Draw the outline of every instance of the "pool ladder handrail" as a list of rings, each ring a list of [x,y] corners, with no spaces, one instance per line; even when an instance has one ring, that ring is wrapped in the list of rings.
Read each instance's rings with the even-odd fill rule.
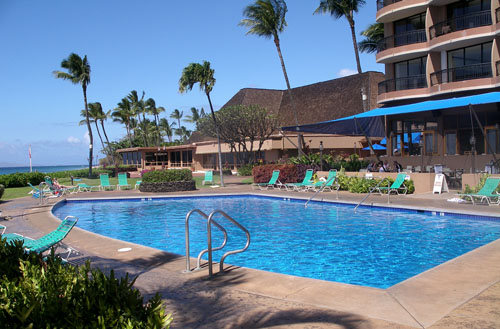
[[[185,230],[186,252],[186,268],[185,272],[191,272],[189,252],[190,252],[189,235],[189,219],[194,212],[199,214],[208,221],[209,216],[199,209],[193,209],[187,213],[185,223]],[[212,250],[218,250],[223,249],[227,242],[227,231],[220,225],[216,221],[212,221],[215,226],[221,230],[224,235],[224,240],[222,244],[218,247]],[[201,256],[208,251],[208,247],[207,249],[202,250],[199,254],[197,258],[197,267],[192,271],[196,271],[201,269]]]
[[[390,192],[389,194],[390,188],[390,180],[387,178],[389,177],[385,177],[374,187],[371,189],[370,190],[368,194],[356,205],[354,209],[354,213],[356,213],[357,209],[373,192],[374,191],[385,181],[387,180],[388,186],[388,200],[387,202],[389,205],[390,201]]]
[[[317,194],[318,194],[322,191],[323,191],[326,186],[331,180],[335,180],[337,178],[336,176],[331,178],[330,179],[325,181],[320,188],[320,189],[313,194],[306,202],[304,206],[306,209],[308,204]],[[336,192],[336,198],[338,201],[339,197],[339,189],[337,189]]]
[[[42,205],[43,205],[44,192],[43,185],[47,185],[47,186],[49,185],[45,182],[41,182],[39,185],[39,200],[40,200],[39,204]],[[48,198],[47,199],[48,201]]]
[[[190,266],[189,247],[189,218],[193,212],[197,212],[198,213],[207,220],[207,249],[201,251],[197,260],[197,267],[193,270],[199,270],[200,266],[201,258],[204,253],[208,252],[208,262],[209,276],[213,277],[213,269],[212,252],[224,248],[227,242],[227,231],[213,219],[215,214],[220,214],[246,233],[247,240],[244,248],[227,252],[221,257],[220,264],[220,273],[224,272],[223,267],[224,261],[227,256],[243,252],[247,250],[250,244],[250,235],[249,231],[230,216],[222,210],[214,210],[207,216],[205,213],[198,209],[192,209],[186,216],[186,268],[185,272],[191,272]],[[212,248],[211,225],[212,223],[224,233],[224,240],[220,247]]]

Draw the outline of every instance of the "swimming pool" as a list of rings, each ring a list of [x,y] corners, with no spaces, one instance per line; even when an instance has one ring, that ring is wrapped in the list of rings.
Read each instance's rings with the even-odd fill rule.
[[[240,195],[236,196],[212,196],[174,197],[145,200],[140,199],[89,201],[67,201],[59,204],[52,210],[59,219],[69,215],[79,216],[79,227],[102,235],[183,255],[185,254],[184,226],[186,213],[195,207],[207,213],[221,208],[250,231],[252,243],[246,252],[228,257],[225,263],[268,271],[325,280],[381,288],[386,288],[485,244],[500,238],[500,219],[496,218],[363,206],[354,214],[352,205],[324,202],[312,202],[304,209],[304,200],[287,199],[264,196]],[[199,251],[206,248],[206,221],[194,214],[190,221],[191,256],[196,257]],[[221,217],[214,218],[228,230],[229,239],[225,251],[242,248],[246,241],[243,233]],[[213,246],[220,245],[223,236],[217,229],[213,229]],[[222,253],[215,252],[213,261],[218,261]]]

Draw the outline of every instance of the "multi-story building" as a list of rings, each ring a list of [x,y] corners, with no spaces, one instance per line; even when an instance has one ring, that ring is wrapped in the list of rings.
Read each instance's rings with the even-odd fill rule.
[[[473,96],[471,106],[462,104],[443,110],[436,109],[386,116],[386,131],[388,156],[395,157],[405,165],[422,166],[422,170],[426,167],[438,163],[453,169],[463,169],[467,172],[482,170],[498,157],[494,155],[500,153],[499,133],[500,113],[500,99],[483,101],[482,95],[500,91],[500,0],[377,0],[376,20],[384,25],[384,39],[379,42],[376,61],[385,65],[386,80],[378,85],[378,104],[388,108],[423,102]],[[417,140],[410,138],[416,133],[421,133]]]

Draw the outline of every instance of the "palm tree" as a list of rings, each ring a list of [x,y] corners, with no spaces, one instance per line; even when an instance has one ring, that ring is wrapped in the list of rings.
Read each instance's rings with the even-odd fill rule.
[[[361,35],[365,36],[366,38],[358,43],[359,51],[366,53],[372,53],[377,51],[377,46],[380,41],[384,38],[384,23],[374,23],[369,25],[367,29],[361,32]]]
[[[172,142],[172,138],[173,132],[172,128],[175,124],[175,122],[169,123],[167,119],[165,118],[161,118],[159,124],[159,125],[164,132],[167,137],[169,142]]]
[[[285,17],[287,11],[287,7],[284,0],[257,0],[255,4],[247,6],[242,14],[248,18],[240,20],[239,25],[248,27],[249,29],[246,34],[253,34],[267,38],[273,38],[278,54],[281,63],[282,69],[286,83],[288,93],[294,114],[295,124],[299,125],[296,106],[293,97],[285,65],[281,51],[280,44],[279,33],[283,32],[287,24]],[[298,150],[300,156],[302,153],[302,139],[299,133],[298,142]]]
[[[177,120],[178,124],[178,128],[182,127],[181,126],[180,121],[183,116],[183,111],[178,111],[180,110],[176,109],[172,112],[174,113],[171,113],[170,118],[175,119]],[[181,140],[182,138],[182,136],[178,134],[180,138]],[[177,133],[177,130],[176,131]]]
[[[198,122],[201,118],[205,116],[204,110],[205,109],[201,108],[200,112],[197,108],[193,107],[189,110],[191,110],[192,115],[187,115],[184,121],[190,123],[194,123],[196,127],[197,129],[198,127]]]
[[[98,106],[100,106],[100,103],[88,103],[88,108],[89,122],[95,124],[98,135],[102,145],[103,151],[105,151],[105,147],[99,129],[98,125],[98,121],[99,111]],[[86,124],[86,115],[87,115],[85,110],[81,110],[81,115],[84,119],[79,122],[79,125],[82,125]]]
[[[183,142],[186,142],[189,137],[191,136],[191,131],[186,128],[185,126],[181,126],[180,128],[176,129],[176,133],[180,136]]]
[[[157,138],[157,145],[160,145],[160,140],[159,121],[159,114],[166,111],[163,107],[156,107],[156,105],[154,99],[150,98],[145,102],[146,106],[146,109],[148,113],[153,115],[154,117],[154,122]]]
[[[145,119],[146,106],[144,101],[144,97],[145,93],[143,90],[142,97],[140,98],[139,99],[138,94],[136,90],[132,90],[127,97],[131,103],[134,114],[137,115],[138,121],[138,125],[144,128],[146,128],[142,130],[143,141],[144,141],[144,146],[148,146],[147,137],[146,138],[147,132],[147,125],[143,124],[146,118]],[[141,113],[143,115],[143,119],[141,122],[141,117],[140,119]]]
[[[114,153],[112,149],[110,144],[109,139],[105,130],[104,123],[110,116],[111,110],[108,110],[108,112],[104,112],[100,103],[96,103],[99,104],[99,112],[97,118],[98,119],[100,123],[107,143],[108,149],[108,153],[111,158],[111,161],[114,167],[116,165],[115,162]]]
[[[367,0],[320,0],[320,6],[315,10],[314,14],[321,13],[328,13],[336,19],[343,17],[347,18],[351,31],[355,55],[357,66],[358,74],[362,73],[360,61],[358,48],[356,40],[355,28],[354,13],[357,13],[359,8],[365,4]]]
[[[211,111],[212,116],[216,130],[218,145],[218,157],[220,176],[220,182],[222,187],[224,187],[222,164],[221,149],[219,129],[210,96],[210,94],[216,81],[214,77],[214,70],[210,66],[210,62],[203,60],[203,64],[195,63],[191,63],[183,69],[181,77],[179,81],[179,92],[184,93],[191,90],[196,83],[199,83],[200,90],[204,92],[207,96]]]
[[[89,119],[87,99],[87,87],[90,82],[90,78],[91,68],[86,55],[85,55],[83,59],[78,55],[72,52],[68,57],[61,62],[61,67],[69,72],[57,71],[52,72],[58,78],[71,81],[74,84],[79,84],[82,86],[84,101],[84,107],[86,115],[86,122],[88,130],[90,143],[89,146],[89,177],[91,177],[92,173],[93,145],[93,137]]]
[[[123,98],[122,101],[117,104],[119,106],[115,108],[111,115],[114,122],[118,122],[124,124],[126,128],[127,134],[131,148],[133,145],[132,138],[130,133],[131,129],[131,121],[133,116],[133,112],[132,107],[130,102],[127,98]]]

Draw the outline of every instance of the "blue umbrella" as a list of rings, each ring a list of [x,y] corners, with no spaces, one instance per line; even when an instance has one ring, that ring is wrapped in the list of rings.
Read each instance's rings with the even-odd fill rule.
[[[420,132],[415,132],[413,133],[412,134],[412,143],[419,143],[420,140],[422,135]],[[386,138],[385,138],[380,141],[380,144],[385,145],[387,144],[387,142]],[[408,135],[406,132],[404,135],[404,142],[407,143],[408,141]]]
[[[386,150],[386,147],[379,144],[373,144],[373,149],[376,150]],[[368,147],[363,148],[363,150],[370,150],[370,149],[369,145]]]

